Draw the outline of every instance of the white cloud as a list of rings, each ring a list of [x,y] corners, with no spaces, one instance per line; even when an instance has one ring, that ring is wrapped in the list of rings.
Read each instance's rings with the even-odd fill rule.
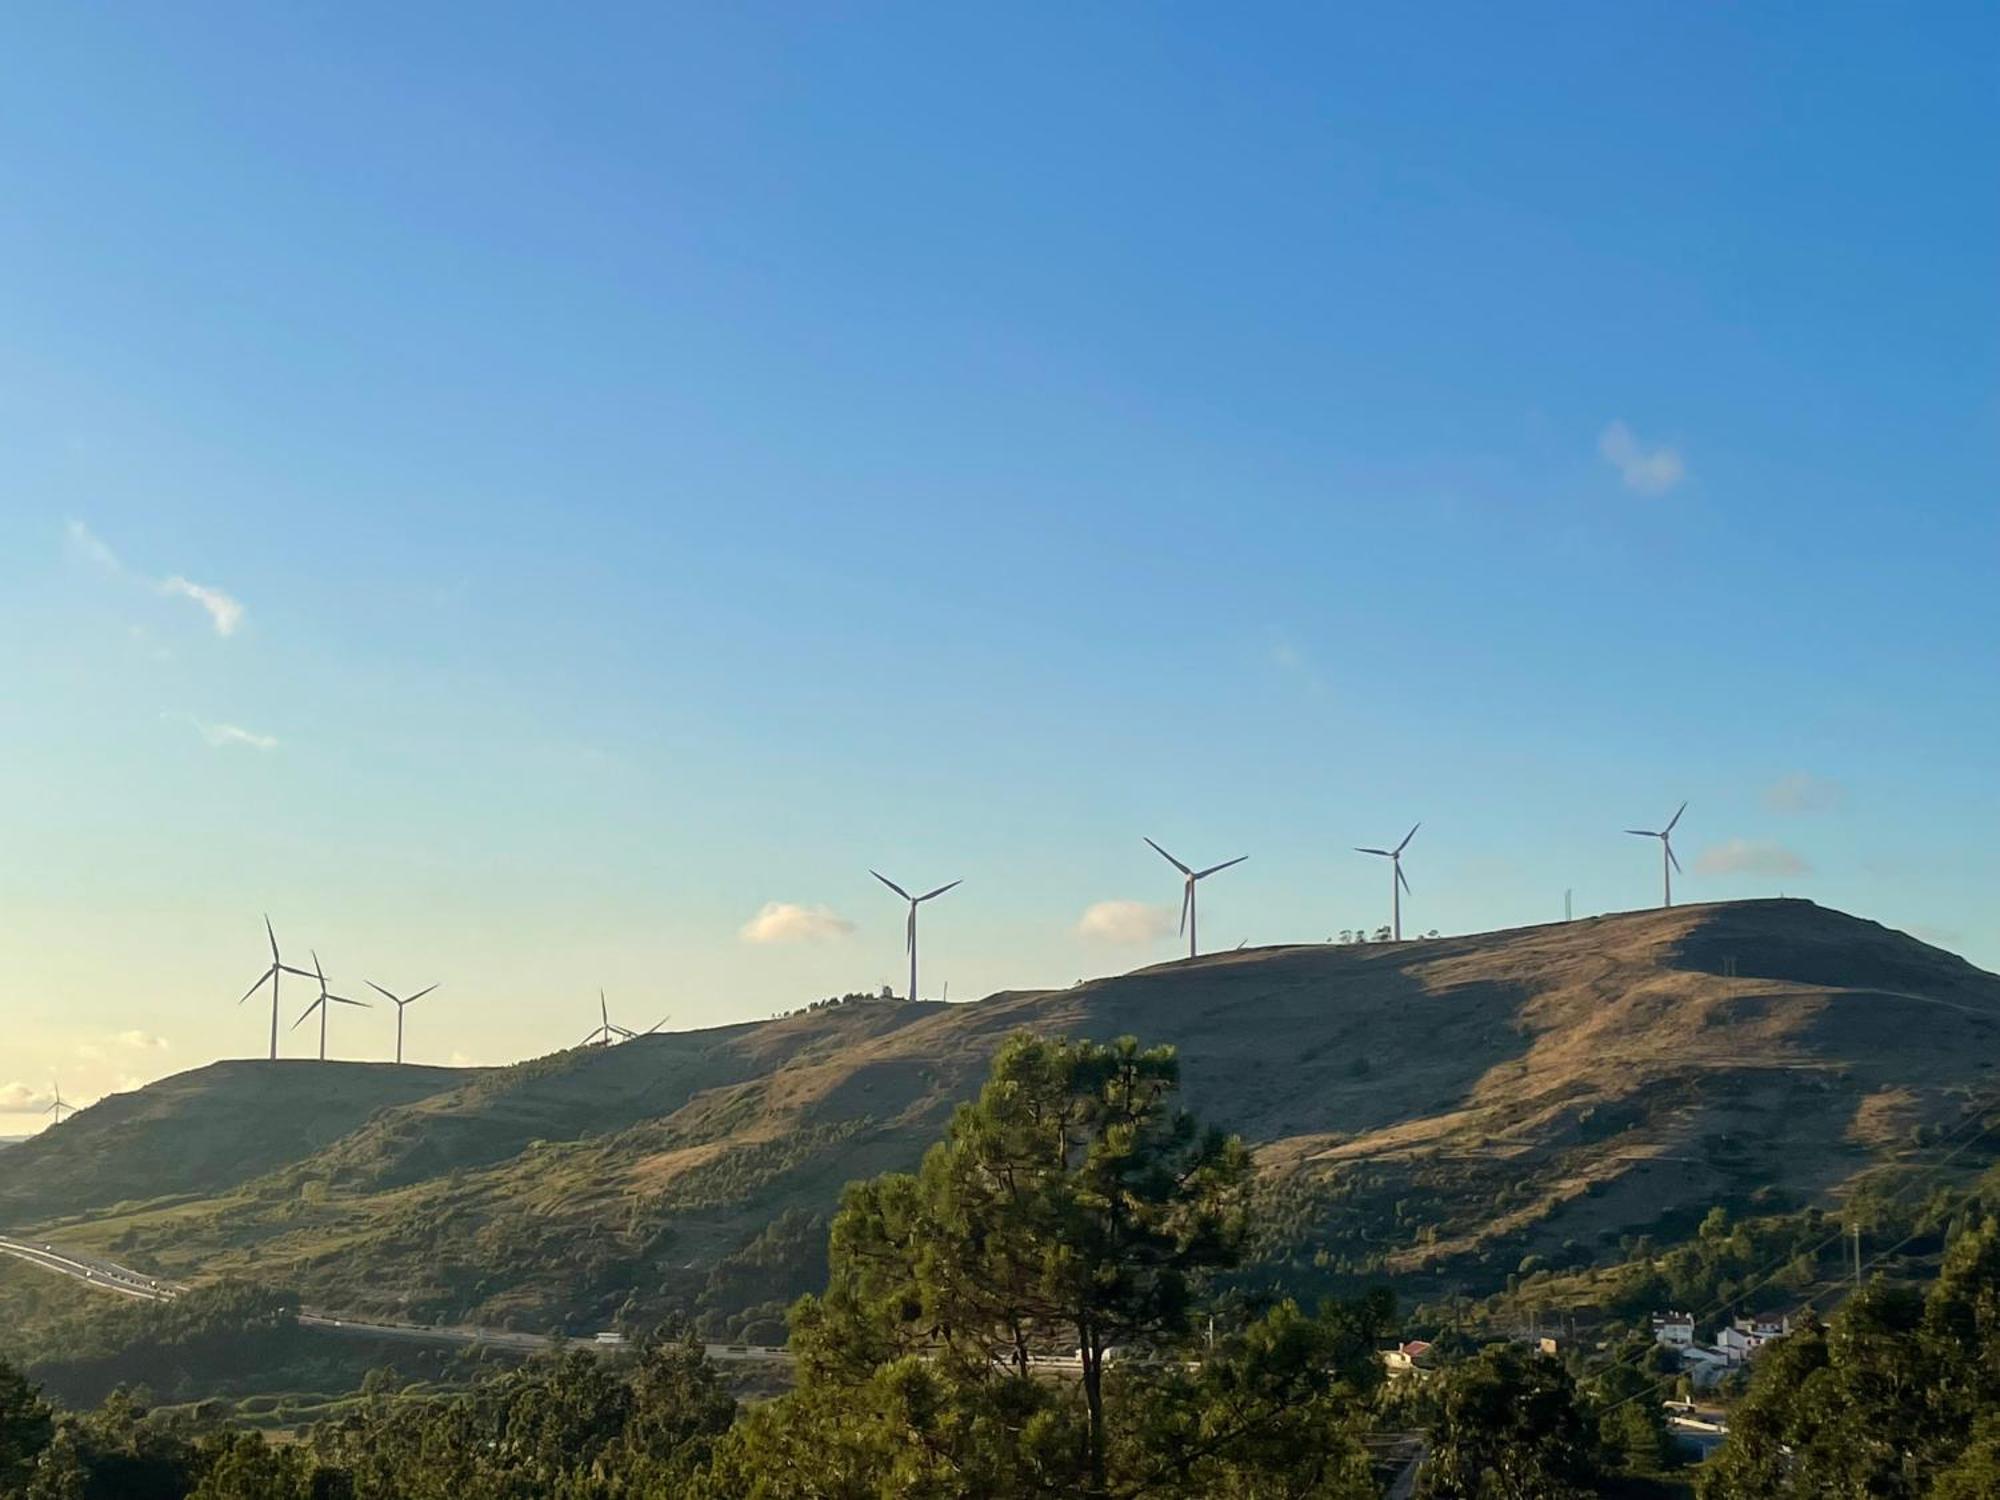
[[[116,1040],[124,1046],[137,1050],[168,1050],[171,1044],[164,1038],[142,1030],[128,1030],[117,1035]]]
[[[125,571],[122,562],[108,545],[95,535],[85,523],[77,519],[67,521],[66,532],[72,548],[87,560],[111,573],[121,574]]]
[[[1154,941],[1173,931],[1177,920],[1171,911],[1134,900],[1108,900],[1095,903],[1086,909],[1074,928],[1076,935],[1084,939],[1114,944],[1133,945]]]
[[[1680,451],[1666,444],[1646,446],[1625,422],[1615,419],[1599,434],[1598,449],[1601,456],[1618,470],[1626,487],[1638,493],[1653,496],[1663,495],[1675,488],[1686,476],[1686,467]]]
[[[189,715],[181,714],[175,715],[163,714],[162,718],[179,719],[193,726],[207,744],[213,748],[221,749],[233,746],[242,746],[261,751],[271,751],[281,744],[277,737],[228,723],[210,723]]]
[[[199,605],[208,615],[216,634],[226,637],[232,635],[243,621],[247,610],[241,602],[221,589],[196,583],[177,574],[155,582],[127,567],[117,553],[82,520],[72,518],[66,524],[66,534],[71,547],[76,553],[106,572],[122,578],[136,578],[164,595],[189,599]]]
[[[1734,875],[1791,876],[1809,874],[1809,866],[1795,853],[1778,844],[1736,838],[1704,851],[1697,862],[1697,870],[1706,875]]]
[[[760,944],[775,944],[829,940],[845,936],[854,930],[854,924],[840,917],[825,906],[810,907],[788,902],[767,902],[754,917],[741,928],[739,935],[743,941]]]
[[[245,614],[244,605],[221,590],[194,583],[178,575],[165,579],[160,586],[162,593],[189,598],[206,610],[217,634],[226,637],[234,633]]]
[[[39,1112],[47,1109],[53,1101],[53,1096],[47,1092],[17,1081],[0,1085],[0,1112],[8,1113]]]
[[[1839,805],[1844,798],[1845,789],[1839,782],[1800,771],[1787,773],[1765,790],[1764,799],[1767,806],[1776,811],[1788,813],[1805,813],[1823,811]]]

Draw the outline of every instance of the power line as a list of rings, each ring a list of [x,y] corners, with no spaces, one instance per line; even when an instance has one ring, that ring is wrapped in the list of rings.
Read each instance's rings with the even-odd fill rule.
[[[1806,1251],[1792,1253],[1736,1293],[1707,1310],[1695,1319],[1699,1323],[1728,1310],[1773,1280],[1784,1267],[1804,1254],[1816,1259],[1828,1247],[1849,1233],[1850,1224],[1844,1225]],[[1943,1157],[1919,1171],[1934,1174],[1942,1170],[1981,1139],[1994,1122],[1984,1119],[1988,1112],[2000,1107],[2000,1094],[1972,1111],[1942,1139],[1948,1139],[1962,1129],[1975,1124],[1982,1126]],[[1615,1402],[1604,1410],[1606,1414],[1667,1387],[1676,1377],[1665,1377]],[[1870,1261],[1866,1269],[1871,1269],[1919,1237],[1920,1232],[1914,1231]],[[1921,1179],[1914,1174],[1886,1200],[1893,1203]],[[1603,1373],[1620,1367],[1629,1361],[1621,1359],[1613,1362]],[[1649,1351],[1640,1351],[1639,1358]]]

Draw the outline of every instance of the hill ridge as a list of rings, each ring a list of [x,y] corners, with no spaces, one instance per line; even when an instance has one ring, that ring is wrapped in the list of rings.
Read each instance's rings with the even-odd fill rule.
[[[1171,1042],[1181,1049],[1188,1106],[1255,1145],[1265,1187],[1260,1251],[1273,1266],[1489,1283],[1525,1253],[1584,1243],[1776,1182],[1771,1201],[1827,1202],[1860,1174],[1897,1161],[1912,1133],[1950,1118],[1988,1079],[2000,1025],[2000,979],[1909,935],[1799,899],[1695,905],[1395,944],[1270,946],[1171,961],[1054,990],[1004,991],[972,1004],[861,1002],[559,1054],[476,1075],[410,1081],[406,1097],[379,1101],[337,1135],[235,1177],[177,1186],[175,1202],[112,1213],[103,1187],[69,1183],[67,1199],[22,1192],[42,1164],[32,1143],[0,1158],[0,1220],[87,1211],[86,1232],[173,1275],[233,1273],[286,1277],[314,1295],[353,1291],[387,1312],[489,1317],[603,1316],[631,1303],[741,1317],[737,1261],[790,1265],[791,1285],[810,1277],[810,1247],[770,1245],[773,1229],[826,1213],[849,1178],[914,1163],[1014,1029]],[[140,1112],[131,1128],[171,1135],[187,1118]]]

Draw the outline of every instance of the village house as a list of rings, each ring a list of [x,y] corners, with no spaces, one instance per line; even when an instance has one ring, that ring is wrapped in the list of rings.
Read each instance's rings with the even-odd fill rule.
[[[1681,1312],[1655,1313],[1650,1321],[1655,1342],[1677,1350],[1685,1350],[1694,1344],[1695,1320],[1691,1313]]]
[[[1428,1376],[1433,1372],[1430,1360],[1433,1344],[1423,1340],[1411,1340],[1385,1351],[1381,1355],[1387,1376],[1391,1379]]]

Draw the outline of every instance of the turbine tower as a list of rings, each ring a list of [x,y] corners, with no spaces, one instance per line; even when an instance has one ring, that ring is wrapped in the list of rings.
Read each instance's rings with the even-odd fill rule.
[[[637,1034],[628,1029],[610,1022],[608,1016],[608,1004],[603,991],[600,987],[600,1026],[592,1030],[579,1045],[597,1045],[608,1046],[617,1041],[632,1040]]]
[[[917,947],[917,908],[921,904],[945,893],[962,882],[962,878],[918,896],[912,896],[901,886],[871,868],[870,873],[879,881],[909,903],[906,930],[906,947],[910,963],[910,973],[908,997],[913,1003],[917,997],[918,966]]]
[[[1149,837],[1145,837],[1144,841],[1184,875],[1184,888],[1179,929],[1187,935],[1189,943],[1189,958],[1196,958],[1198,951],[1196,900],[1196,883],[1201,879],[1247,860],[1247,854],[1198,871],[1181,862]]]
[[[368,1003],[335,995],[330,992],[316,953],[312,952],[315,967],[312,976],[317,978],[321,992],[294,1023],[294,1030],[317,1011],[320,1015],[318,1060],[322,1062],[326,1061],[327,1017],[330,1003],[337,1003],[360,1008],[369,1008]]]
[[[239,999],[239,1006],[268,981],[271,988],[272,1009],[269,1058],[274,1061],[278,1058],[279,979],[281,974],[289,973],[306,978],[313,978],[313,973],[282,963],[268,914],[265,919],[271,954],[271,966]]]
[[[398,996],[372,981],[368,981],[368,985],[397,1006],[396,1064],[400,1065],[403,1061],[404,1011],[406,1007],[435,990],[439,985],[434,984],[407,998]]]
[[[1357,847],[1357,852],[1389,858],[1392,864],[1392,938],[1396,941],[1401,941],[1400,918],[1400,895],[1409,888],[1409,884],[1401,869],[1400,856],[1420,827],[1420,823],[1414,826],[1405,837],[1394,849],[1366,848]]]
[[[1685,800],[1662,830],[1655,831],[1649,830],[1627,829],[1626,833],[1638,836],[1657,838],[1661,841],[1663,856],[1663,908],[1669,908],[1673,905],[1672,892],[1672,873],[1680,868],[1671,846],[1671,834],[1688,805]]]
[[[61,1096],[59,1082],[52,1081],[53,1102],[41,1112],[54,1116],[53,1124],[60,1125],[66,1116],[75,1113],[75,1107],[65,1102]]]

